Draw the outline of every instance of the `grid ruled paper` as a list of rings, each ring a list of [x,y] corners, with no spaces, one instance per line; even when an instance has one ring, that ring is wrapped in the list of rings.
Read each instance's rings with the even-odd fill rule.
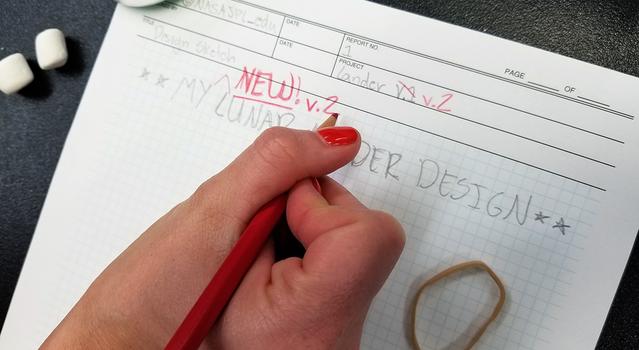
[[[363,349],[408,349],[409,304],[420,282],[452,264],[477,259],[488,263],[504,281],[508,295],[503,312],[478,343],[477,349],[587,349],[595,346],[637,232],[639,203],[639,134],[634,117],[639,113],[631,95],[639,86],[636,78],[480,33],[358,0],[300,4],[292,1],[173,0],[147,10],[118,7],[66,143],[0,337],[0,348],[35,349],[61,320],[93,280],[129,244],[161,215],[190,194],[200,183],[223,168],[263,130],[274,125],[310,130],[332,112],[340,112],[340,123],[354,126],[362,133],[362,148],[353,162],[332,175],[369,207],[387,211],[400,220],[407,233],[407,245],[394,271],[372,305],[364,327]],[[487,275],[463,272],[436,285],[420,299],[417,325],[419,341],[425,349],[459,349],[490,313],[498,292]]]

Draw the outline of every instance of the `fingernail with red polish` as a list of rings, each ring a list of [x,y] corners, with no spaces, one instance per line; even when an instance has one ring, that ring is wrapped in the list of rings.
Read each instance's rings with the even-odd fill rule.
[[[350,127],[331,127],[327,128],[324,128],[317,130],[318,133],[327,144],[334,146],[349,145],[357,141],[358,137],[358,132],[354,128]]]
[[[316,190],[317,192],[321,194],[322,193],[321,186],[317,178],[313,177],[312,176],[311,181],[313,186]]]

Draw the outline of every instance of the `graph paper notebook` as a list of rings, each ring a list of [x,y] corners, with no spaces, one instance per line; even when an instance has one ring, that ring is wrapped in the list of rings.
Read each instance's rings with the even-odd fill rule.
[[[362,341],[363,349],[409,348],[405,327],[408,301],[419,282],[453,263],[474,259],[486,261],[504,280],[509,296],[503,313],[479,342],[478,349],[585,349],[594,348],[639,227],[639,131],[637,126],[639,79],[494,37],[362,1],[353,0],[306,2],[279,0],[232,1],[178,0],[146,10],[118,7],[64,148],[0,338],[0,349],[35,349],[61,320],[101,270],[156,219],[194,190],[201,182],[224,167],[265,128],[277,125],[308,129],[335,111],[344,116],[340,122],[358,127],[365,142],[355,161],[333,175],[368,205],[395,214],[408,233],[406,250],[368,313]],[[494,287],[482,274],[464,274],[433,290],[421,301],[417,332],[424,349],[461,345],[489,312],[496,298]]]

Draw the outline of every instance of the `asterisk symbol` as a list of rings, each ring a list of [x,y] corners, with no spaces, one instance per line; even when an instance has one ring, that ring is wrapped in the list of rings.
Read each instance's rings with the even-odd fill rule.
[[[145,79],[143,80],[147,80],[147,79],[151,72],[147,70],[146,66],[144,69],[143,67],[143,71],[139,77],[140,78]]]
[[[168,81],[170,79],[165,77],[161,74],[158,77],[156,84],[157,85],[163,87],[164,87],[164,82]]]
[[[545,223],[544,220],[550,218],[550,216],[543,215],[542,211],[539,211],[541,212],[535,214],[535,221],[540,221],[541,223]]]
[[[557,228],[561,231],[562,235],[565,235],[565,230],[566,228],[570,228],[571,226],[565,224],[563,217],[558,221],[557,221],[555,225],[552,226],[552,228]]]

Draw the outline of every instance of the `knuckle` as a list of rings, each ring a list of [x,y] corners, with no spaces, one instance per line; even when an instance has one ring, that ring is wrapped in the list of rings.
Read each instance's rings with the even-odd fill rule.
[[[214,223],[216,226],[224,223],[229,224],[235,224],[243,220],[232,211],[228,210],[228,206],[223,204],[233,200],[245,200],[242,198],[235,198],[231,199],[224,186],[218,182],[217,174],[199,185],[192,195],[188,199],[182,203],[192,215],[191,216],[199,219],[199,221]]]
[[[297,159],[297,150],[299,149],[300,143],[297,137],[293,131],[282,127],[274,127],[268,129],[261,134],[255,142],[253,149],[254,154],[259,161],[270,168],[278,169]]]
[[[189,199],[191,204],[196,207],[207,206],[211,203],[217,202],[219,196],[217,176],[216,174],[198,186],[194,192]]]
[[[404,246],[406,238],[403,228],[396,218],[389,214],[382,211],[372,210],[371,213],[372,218],[371,223],[377,231],[381,231],[381,233],[386,240],[389,246],[401,251]]]

